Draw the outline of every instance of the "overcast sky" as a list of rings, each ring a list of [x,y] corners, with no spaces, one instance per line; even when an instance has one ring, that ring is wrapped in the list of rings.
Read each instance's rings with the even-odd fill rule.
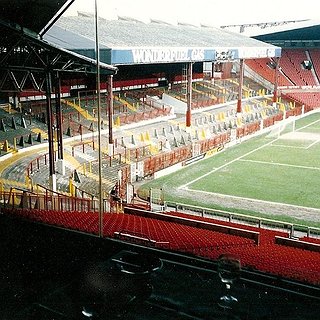
[[[287,0],[271,0],[267,1],[255,0],[156,0],[98,0],[99,15],[111,19],[115,19],[119,16],[128,16],[142,20],[147,22],[150,18],[164,20],[172,23],[181,22],[187,22],[198,25],[202,23],[218,26],[222,25],[248,23],[268,22],[290,20],[313,19],[320,20],[320,0],[299,1]],[[75,2],[70,8],[67,13],[69,15],[74,15],[79,11],[94,12],[94,6],[95,0],[75,0]]]

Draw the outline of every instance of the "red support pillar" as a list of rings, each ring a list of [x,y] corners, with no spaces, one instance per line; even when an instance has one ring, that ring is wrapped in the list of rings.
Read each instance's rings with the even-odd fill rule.
[[[277,57],[275,62],[276,62],[275,68],[274,79],[274,85],[273,100],[274,105],[277,101],[278,97],[278,85],[279,71],[279,67],[280,59],[281,58]]]
[[[244,59],[240,59],[240,74],[239,83],[238,94],[237,109],[237,113],[241,113],[242,111],[242,90],[243,86],[244,72]]]
[[[113,90],[112,92],[113,86],[113,75],[109,75],[108,77],[107,84],[107,110],[108,116],[109,142],[108,153],[109,155],[113,155],[113,145],[114,141],[113,136]]]
[[[192,62],[190,62],[187,66],[187,102],[186,121],[186,127],[189,128],[191,127],[191,115],[192,97]]]

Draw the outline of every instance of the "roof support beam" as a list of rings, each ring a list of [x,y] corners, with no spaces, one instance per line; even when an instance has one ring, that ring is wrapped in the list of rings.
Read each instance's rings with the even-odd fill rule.
[[[47,120],[48,137],[49,151],[49,175],[50,189],[54,191],[56,191],[55,166],[54,163],[55,156],[54,151],[54,135],[53,131],[52,110],[52,102],[51,98],[52,88],[52,75],[50,71],[46,71],[46,100],[47,106],[46,104]]]
[[[13,84],[17,91],[21,91],[21,86],[19,85],[17,80],[13,72],[11,71],[8,72],[8,73],[11,80]]]
[[[94,60],[69,51],[65,49],[52,46],[46,42],[25,32],[25,31],[15,28],[5,22],[0,20],[0,73],[1,79],[6,79],[1,81],[0,91],[9,92],[19,92],[30,89],[38,91],[41,90],[46,91],[43,88],[46,70],[50,70],[53,72],[59,72],[79,74],[83,74],[96,73],[97,66]],[[107,75],[116,73],[117,68],[100,62],[101,72]]]
[[[58,159],[63,160],[63,142],[62,121],[61,100],[61,80],[60,75],[61,74],[57,73],[54,80],[55,94],[56,115],[56,125],[57,135],[58,155]]]

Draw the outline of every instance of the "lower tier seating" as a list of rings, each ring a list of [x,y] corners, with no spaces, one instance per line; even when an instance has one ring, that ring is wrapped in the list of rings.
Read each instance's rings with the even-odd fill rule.
[[[251,239],[183,224],[183,220],[179,223],[165,220],[122,213],[105,213],[103,217],[103,236],[111,238],[117,238],[128,241],[175,251],[180,251],[214,260],[224,253],[236,254],[240,259],[242,266],[251,268],[268,273],[320,286],[320,253],[313,251],[297,248],[275,243],[275,237],[289,237],[285,232],[262,229],[241,224],[241,228],[260,232],[261,240],[259,246]],[[44,210],[2,209],[3,213],[17,215],[24,218],[43,223],[93,234],[98,234],[99,226],[99,217],[97,212],[81,212],[77,211],[63,212]],[[224,221],[220,221],[207,218],[195,217],[188,215],[188,219],[198,219],[223,225],[236,226],[240,225]],[[172,212],[167,214],[185,217],[183,213]]]

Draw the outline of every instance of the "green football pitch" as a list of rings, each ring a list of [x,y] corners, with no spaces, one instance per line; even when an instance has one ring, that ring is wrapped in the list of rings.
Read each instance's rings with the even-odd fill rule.
[[[184,167],[176,172],[154,180],[144,185],[140,189],[160,188],[164,189],[164,197],[166,201],[183,203],[204,206],[208,205],[198,200],[213,197],[218,194],[236,198],[244,198],[265,203],[277,203],[312,208],[320,208],[320,113],[315,113],[282,125],[265,134],[246,140],[222,151],[209,158]]]

